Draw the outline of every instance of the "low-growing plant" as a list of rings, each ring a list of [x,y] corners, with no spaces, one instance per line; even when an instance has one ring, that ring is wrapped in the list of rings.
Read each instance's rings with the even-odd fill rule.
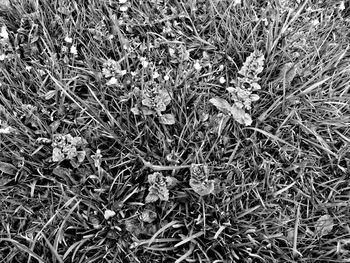
[[[203,164],[192,164],[190,170],[190,175],[191,175],[189,183],[194,192],[195,192],[201,196],[203,196],[211,194],[214,190],[214,180],[209,180],[209,169],[207,165]]]
[[[77,167],[84,161],[86,153],[84,149],[83,149],[87,142],[84,138],[80,137],[74,137],[69,134],[64,135],[60,134],[54,134],[52,141],[53,152],[52,150],[52,162],[61,162],[64,160],[69,160],[73,167]]]
[[[255,51],[248,56],[245,62],[242,67],[238,72],[239,76],[235,79],[229,82],[234,85],[226,88],[230,95],[230,98],[233,102],[233,104],[229,103],[226,99],[219,97],[215,97],[209,100],[216,108],[228,115],[232,116],[234,120],[241,124],[248,126],[252,124],[252,119],[250,115],[247,111],[251,110],[251,106],[252,102],[259,100],[259,96],[253,92],[261,89],[260,85],[257,82],[261,79],[257,76],[263,71],[264,65],[264,56],[261,51]]]

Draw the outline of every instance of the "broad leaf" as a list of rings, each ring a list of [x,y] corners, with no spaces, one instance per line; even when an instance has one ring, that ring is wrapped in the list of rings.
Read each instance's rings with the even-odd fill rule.
[[[214,180],[199,181],[191,178],[189,183],[194,192],[195,192],[201,196],[203,196],[211,194],[214,190]]]
[[[231,108],[230,112],[235,120],[241,124],[244,124],[246,126],[250,126],[252,124],[252,120],[250,115],[248,114],[242,109],[234,105]]]
[[[15,166],[9,163],[1,162],[0,163],[0,171],[6,174],[12,175],[16,175],[16,174],[18,170]]]
[[[159,117],[159,122],[166,125],[171,125],[175,124],[175,118],[173,114],[164,114]]]
[[[215,97],[209,100],[209,102],[210,102],[221,111],[224,111],[222,112],[226,113],[231,111],[231,106],[229,102],[228,102],[224,99],[217,97]]]
[[[331,232],[333,228],[334,224],[333,218],[329,215],[323,215],[316,221],[315,230],[315,234],[321,236],[329,234],[329,232]]]

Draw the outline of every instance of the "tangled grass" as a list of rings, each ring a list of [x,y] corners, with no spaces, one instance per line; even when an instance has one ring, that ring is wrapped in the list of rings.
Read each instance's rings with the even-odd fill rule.
[[[0,9],[0,262],[324,262],[348,262],[350,258],[349,179],[350,172],[349,19],[349,4],[344,1],[259,1],[199,0],[193,1],[149,0],[75,0],[3,1]]]

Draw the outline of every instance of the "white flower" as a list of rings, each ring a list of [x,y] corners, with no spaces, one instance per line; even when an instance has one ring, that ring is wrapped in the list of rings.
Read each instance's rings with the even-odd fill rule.
[[[128,6],[127,5],[123,5],[118,9],[122,12],[126,12],[128,10]]]
[[[121,4],[124,4],[128,1],[126,0],[119,0],[120,5]]]
[[[198,60],[194,63],[193,67],[198,71],[200,71],[202,67],[199,62]]]
[[[114,77],[113,77],[105,84],[108,86],[110,86],[118,84],[118,80]]]
[[[241,0],[234,0],[234,6],[237,5],[241,4],[242,3]]]
[[[149,62],[145,60],[147,59],[143,57],[140,57],[140,61],[142,66],[144,67],[142,68],[147,68],[149,64]]]
[[[107,209],[104,213],[104,218],[107,220],[112,217],[116,215],[116,213],[114,211],[110,210]]]
[[[223,84],[226,82],[226,79],[223,77],[220,77],[219,81],[222,85]]]
[[[4,39],[8,39],[9,37],[6,26],[4,24],[1,28],[0,37],[2,37]]]
[[[153,74],[153,78],[155,79],[159,77],[160,76],[158,72],[156,70]]]
[[[64,42],[71,43],[72,43],[73,39],[70,37],[66,36],[64,40],[66,41]]]
[[[75,55],[79,54],[77,52],[77,47],[76,49],[75,45],[72,45],[70,49],[70,53]]]

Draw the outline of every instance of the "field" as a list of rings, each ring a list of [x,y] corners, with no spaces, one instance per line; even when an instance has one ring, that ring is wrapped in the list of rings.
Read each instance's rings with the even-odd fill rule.
[[[251,262],[350,262],[350,28],[350,7],[348,1],[284,0],[257,1],[251,0],[31,0],[13,1],[0,2],[0,262],[54,263],[71,262],[176,262],[206,262],[210,263]]]

